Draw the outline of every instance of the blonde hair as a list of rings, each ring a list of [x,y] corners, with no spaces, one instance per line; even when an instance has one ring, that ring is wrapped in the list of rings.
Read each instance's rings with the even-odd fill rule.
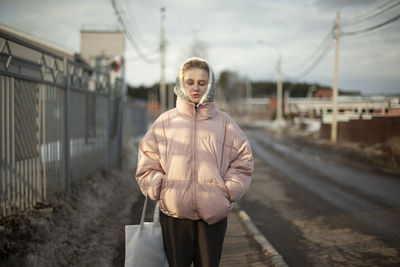
[[[206,70],[208,75],[209,75],[209,68],[208,64],[204,61],[196,59],[191,59],[193,60],[188,61],[183,65],[182,70],[182,77],[184,77],[185,73],[190,69],[197,68]]]

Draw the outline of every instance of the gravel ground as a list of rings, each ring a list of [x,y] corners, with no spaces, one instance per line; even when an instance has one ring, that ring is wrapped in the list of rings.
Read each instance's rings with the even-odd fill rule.
[[[107,175],[103,172],[96,173],[80,184],[73,187],[71,194],[51,204],[42,205],[38,208],[17,216],[11,216],[3,218],[0,223],[0,266],[123,266],[124,255],[122,254],[124,245],[124,225],[137,223],[137,212],[141,211],[143,200],[136,182],[133,178],[136,165],[136,151],[132,140],[125,145],[123,168],[121,171],[115,170]]]

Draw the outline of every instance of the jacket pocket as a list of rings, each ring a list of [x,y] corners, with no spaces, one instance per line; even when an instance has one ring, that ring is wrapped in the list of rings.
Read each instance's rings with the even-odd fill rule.
[[[215,223],[221,219],[228,216],[229,212],[232,208],[232,205],[227,196],[225,187],[219,183],[211,182],[200,184],[200,191],[197,195],[197,199],[198,209],[200,216],[204,220],[208,223]]]
[[[216,186],[224,197],[229,200],[230,199],[229,196],[228,190],[225,184],[226,183],[223,183],[221,178],[217,178],[213,179],[213,180],[212,184]]]

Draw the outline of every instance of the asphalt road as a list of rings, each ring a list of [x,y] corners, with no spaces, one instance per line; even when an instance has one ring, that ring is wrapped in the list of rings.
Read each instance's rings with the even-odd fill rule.
[[[255,171],[252,184],[240,205],[250,216],[256,225],[283,257],[290,266],[400,266],[400,177],[382,171],[355,158],[349,158],[339,153],[296,142],[283,136],[277,137],[256,129],[249,129],[245,131],[251,143],[255,157]]]

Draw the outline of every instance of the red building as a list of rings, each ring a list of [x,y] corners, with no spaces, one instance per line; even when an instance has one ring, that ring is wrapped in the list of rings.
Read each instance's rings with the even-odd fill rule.
[[[316,98],[331,98],[333,94],[333,90],[330,88],[319,88],[314,92],[313,97]]]

